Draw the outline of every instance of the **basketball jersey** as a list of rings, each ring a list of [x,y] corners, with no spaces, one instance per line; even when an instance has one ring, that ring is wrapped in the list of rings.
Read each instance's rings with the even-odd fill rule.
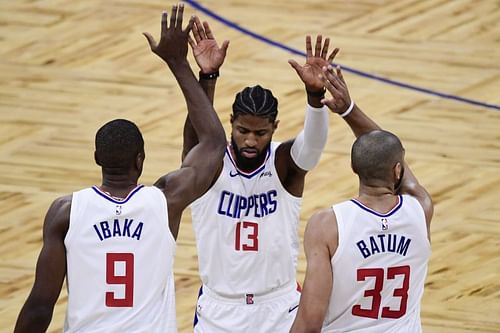
[[[74,193],[72,199],[69,228],[64,242],[66,247],[67,267],[68,303],[64,331],[68,333],[77,332],[109,333],[114,332],[176,332],[173,266],[175,247],[175,241],[169,229],[166,197],[158,188],[139,185],[124,199],[118,199],[110,196],[94,186]]]
[[[203,284],[219,295],[237,297],[247,294],[264,294],[286,285],[295,284],[296,267],[299,245],[297,229],[299,220],[299,212],[302,199],[287,192],[281,183],[275,167],[275,153],[279,143],[272,142],[262,165],[251,173],[246,173],[238,169],[228,146],[223,161],[223,168],[214,185],[201,197],[191,204],[192,221],[197,243],[200,276]]]
[[[401,332],[410,333],[421,332],[420,311],[420,304],[423,293],[430,250],[424,212],[419,202],[409,195],[400,195],[398,203],[391,211],[385,214],[380,214],[354,199],[333,206],[338,228],[338,247],[331,260],[334,280],[330,301],[322,332],[355,332],[372,333],[379,332],[392,333]]]

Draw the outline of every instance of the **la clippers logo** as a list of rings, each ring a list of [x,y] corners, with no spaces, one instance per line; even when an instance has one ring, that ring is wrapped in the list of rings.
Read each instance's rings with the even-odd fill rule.
[[[253,297],[255,296],[252,294],[246,294],[246,304],[254,304]]]

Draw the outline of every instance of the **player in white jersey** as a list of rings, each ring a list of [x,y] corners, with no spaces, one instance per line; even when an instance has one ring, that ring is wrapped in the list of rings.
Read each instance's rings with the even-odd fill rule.
[[[96,333],[125,332],[129,333],[176,332],[173,262],[175,246],[182,211],[194,200],[204,193],[213,181],[224,154],[226,142],[223,128],[209,100],[197,81],[186,59],[188,34],[193,21],[182,31],[183,6],[173,6],[170,24],[167,28],[167,14],[163,13],[161,39],[158,45],[151,36],[146,34],[152,50],[165,61],[176,78],[185,96],[189,116],[200,141],[185,158],[180,169],[164,175],[151,188],[138,184],[145,156],[142,134],[135,124],[127,120],[119,119],[108,122],[96,132],[95,160],[102,170],[102,185],[82,190],[55,200],[44,219],[43,246],[38,260],[34,286],[18,317],[14,332],[46,332],[65,277],[68,289],[68,303],[64,332]]]
[[[433,212],[433,205],[429,194],[419,183],[404,160],[404,149],[399,139],[393,134],[382,130],[358,108],[350,99],[346,84],[338,67],[336,71],[330,66],[324,69],[323,80],[332,97],[322,101],[335,112],[340,113],[357,137],[351,151],[351,166],[359,178],[359,196],[314,214],[309,220],[306,228],[304,244],[307,262],[307,270],[298,312],[291,333],[303,332],[412,333],[421,332],[420,309],[430,252],[430,224]],[[338,112],[350,104],[349,112]]]
[[[249,332],[270,333],[288,332],[295,316],[300,294],[295,276],[299,242],[297,230],[305,174],[317,164],[327,139],[328,111],[320,102],[324,94],[323,82],[319,78],[321,67],[332,61],[338,49],[334,50],[328,57],[329,38],[324,41],[318,35],[313,55],[310,36],[306,38],[307,63],[302,66],[291,60],[291,64],[305,85],[308,101],[303,131],[294,139],[281,143],[272,142],[272,136],[279,123],[276,119],[278,110],[277,100],[270,91],[259,86],[247,87],[237,94],[233,106],[231,139],[218,178],[207,193],[192,204],[192,220],[197,242],[200,276],[203,284],[197,305],[194,332]],[[196,61],[200,68],[200,83],[212,100],[219,69],[224,60],[228,44],[226,40],[220,49],[207,23],[202,23],[196,18],[191,43]],[[185,153],[198,141],[191,129],[187,119],[184,140]]]

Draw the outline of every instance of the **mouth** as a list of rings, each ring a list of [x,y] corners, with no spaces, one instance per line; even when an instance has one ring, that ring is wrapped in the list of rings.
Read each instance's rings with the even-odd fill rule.
[[[250,149],[246,148],[241,150],[241,155],[245,157],[246,158],[253,158],[257,157],[258,153],[259,152],[255,149]]]

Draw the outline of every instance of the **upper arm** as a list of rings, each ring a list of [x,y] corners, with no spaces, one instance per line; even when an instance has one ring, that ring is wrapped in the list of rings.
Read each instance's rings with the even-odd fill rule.
[[[430,240],[430,226],[434,210],[432,199],[430,195],[424,187],[420,184],[407,164],[405,163],[403,178],[398,192],[402,194],[408,194],[414,197],[418,200],[422,207],[425,215],[428,234]]]
[[[180,220],[183,211],[189,204],[204,194],[209,188],[221,171],[223,158],[226,144],[209,144],[200,142],[188,152],[184,160],[180,169],[173,171],[162,177],[154,185],[161,189],[167,198],[170,229],[176,239]]]
[[[66,273],[66,252],[64,241],[69,225],[70,212],[71,206],[71,195],[57,199],[53,202],[46,215],[43,228],[43,245],[37,261],[35,280],[32,290],[19,316],[16,328],[16,332],[20,332],[29,331],[28,327],[36,327],[28,325],[36,324],[29,320],[31,320],[44,322],[48,320],[47,327],[50,322],[54,306],[59,296]]]
[[[303,193],[304,187],[304,182],[307,171],[302,169],[296,165],[291,156],[291,147],[293,144],[294,140],[289,140],[279,145],[276,151],[275,164],[278,176],[284,188],[291,194],[297,197],[301,197]]]
[[[304,246],[307,263],[307,268],[298,313],[293,326],[291,332],[320,332],[329,303],[332,287],[333,289],[333,276],[331,262],[331,257],[335,251],[337,242],[337,232],[335,216],[332,210],[328,209],[320,212],[312,216],[308,222],[304,237]]]

